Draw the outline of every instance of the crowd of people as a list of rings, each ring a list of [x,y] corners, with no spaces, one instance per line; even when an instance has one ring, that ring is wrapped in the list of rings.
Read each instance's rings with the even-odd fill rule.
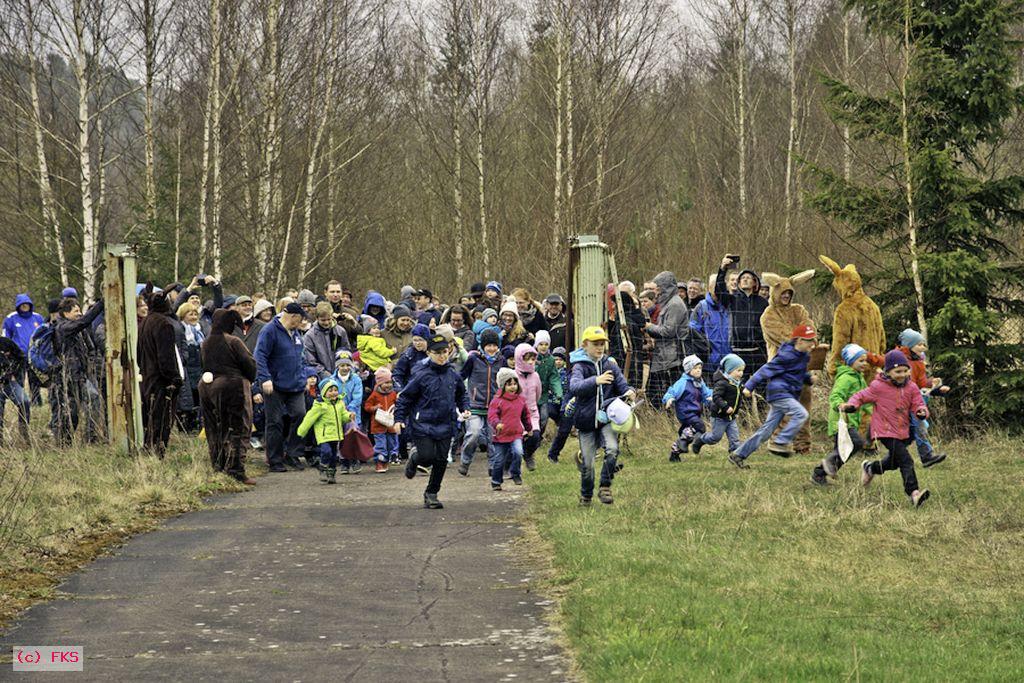
[[[477,454],[486,453],[490,488],[523,484],[523,468],[531,472],[549,423],[556,425],[546,456],[556,464],[574,430],[579,437],[576,462],[581,474],[580,505],[592,503],[597,453],[605,451],[596,493],[600,503],[611,504],[620,435],[632,428],[631,406],[639,396],[675,412],[680,431],[668,452],[671,463],[727,437],[730,462],[741,468],[762,443],[780,457],[812,449],[807,420],[810,410],[813,356],[825,352],[806,309],[794,301],[797,286],[815,274],[809,271],[787,278],[740,268],[738,255],[726,255],[712,277],[681,281],[670,271],[661,272],[640,288],[630,281],[608,284],[606,320],[586,328],[573,346],[566,301],[556,292],[538,301],[524,287],[508,290],[498,281],[476,283],[456,302],[443,303],[428,289],[403,286],[395,302],[371,289],[356,306],[351,291],[331,279],[320,292],[290,290],[273,302],[263,293],[225,295],[219,280],[206,274],[161,288],[149,284],[137,286],[138,354],[145,448],[162,458],[173,430],[205,436],[213,468],[252,486],[244,464],[254,450],[263,450],[271,473],[317,468],[322,484],[335,484],[337,475],[356,474],[369,462],[378,474],[399,463],[409,479],[425,472],[424,507],[442,508],[438,496],[449,462],[467,477]],[[37,314],[30,296],[19,293],[0,340],[0,434],[6,400],[17,406],[21,438],[27,438],[32,405],[41,405],[40,387],[48,388],[53,439],[68,445],[81,425],[85,442],[102,437],[105,386],[103,301],[83,311],[75,289],[68,287],[48,303],[48,317]],[[846,460],[845,433],[858,451],[878,438],[890,454],[881,460],[865,462],[863,483],[889,469],[900,469],[911,501],[919,505],[929,494],[918,487],[906,445],[913,438],[926,468],[944,459],[928,443],[925,395],[946,390],[926,374],[924,338],[907,329],[898,348],[885,355],[846,343],[829,368],[837,376],[830,397],[829,431],[835,448],[811,474],[813,483],[826,485]],[[762,425],[743,442],[737,418],[756,391],[770,407]],[[875,429],[868,432],[870,405],[875,405]],[[704,367],[712,368],[710,387],[704,380]]]

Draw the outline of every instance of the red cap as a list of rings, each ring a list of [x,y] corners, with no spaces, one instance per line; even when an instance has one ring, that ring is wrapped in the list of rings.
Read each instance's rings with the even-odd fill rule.
[[[815,329],[809,325],[799,325],[792,330],[791,338],[797,339],[814,340],[817,336]]]

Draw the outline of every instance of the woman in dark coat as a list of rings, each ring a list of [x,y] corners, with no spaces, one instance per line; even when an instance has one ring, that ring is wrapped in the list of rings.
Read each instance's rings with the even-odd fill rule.
[[[255,360],[242,341],[233,335],[235,328],[241,325],[240,315],[235,311],[220,309],[214,312],[210,334],[201,345],[201,357],[204,374],[199,387],[199,396],[212,467],[248,485],[254,485],[256,481],[246,476],[244,468],[245,453],[250,443],[252,424],[252,404],[251,383],[256,379],[256,365]]]
[[[193,304],[185,302],[178,310],[177,316],[179,321],[176,325],[177,342],[186,375],[184,384],[180,392],[177,406],[180,426],[183,431],[190,433],[197,431],[200,425],[200,407],[198,395],[198,388],[203,370],[201,361],[200,348],[206,336],[199,323],[200,319],[199,309]]]

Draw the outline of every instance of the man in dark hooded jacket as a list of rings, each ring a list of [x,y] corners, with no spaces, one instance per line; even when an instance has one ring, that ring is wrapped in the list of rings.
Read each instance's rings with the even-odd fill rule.
[[[732,351],[744,361],[745,367],[743,381],[745,381],[767,361],[767,352],[760,321],[762,314],[768,306],[768,301],[759,295],[760,279],[752,270],[742,270],[739,275],[738,289],[730,294],[726,282],[727,271],[732,264],[732,259],[728,254],[723,260],[716,279],[715,292],[717,300],[729,311],[731,319],[731,339]]]
[[[86,420],[86,442],[95,442],[98,437],[98,416],[93,409],[98,399],[98,390],[93,378],[93,359],[96,351],[89,331],[93,322],[104,311],[104,304],[102,300],[94,304],[84,316],[76,299],[64,298],[58,306],[57,315],[53,324],[53,350],[56,361],[56,369],[52,375],[49,396],[52,416],[51,425],[56,443],[61,446],[70,445],[75,430],[79,422],[80,414],[84,412]]]
[[[676,276],[671,271],[663,271],[654,278],[657,293],[658,315],[657,323],[648,322],[644,328],[654,341],[651,364],[651,376],[647,393],[652,396],[661,396],[675,381],[681,373],[682,360],[686,354],[684,344],[688,337],[688,312],[685,304],[679,296]]]
[[[184,368],[179,354],[175,329],[170,304],[164,292],[153,295],[150,299],[148,314],[139,333],[138,346],[139,367],[142,376],[141,389],[143,405],[144,445],[160,458],[164,456],[169,439],[179,392],[184,380]]]

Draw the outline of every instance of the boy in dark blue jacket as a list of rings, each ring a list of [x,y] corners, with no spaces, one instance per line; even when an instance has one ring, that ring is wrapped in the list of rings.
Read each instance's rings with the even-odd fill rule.
[[[662,400],[666,408],[674,407],[679,424],[678,439],[673,443],[669,458],[669,462],[680,462],[682,453],[688,452],[690,443],[695,439],[699,439],[706,430],[702,417],[704,404],[710,402],[713,393],[702,380],[703,363],[697,355],[688,355],[683,362],[684,374],[667,390]]]
[[[581,479],[580,506],[587,506],[591,504],[594,485],[594,463],[598,448],[603,444],[605,452],[598,495],[599,500],[607,505],[613,503],[611,488],[618,452],[618,439],[610,421],[602,418],[604,404],[617,397],[631,398],[635,393],[625,380],[617,364],[605,356],[609,337],[600,326],[592,326],[583,331],[583,348],[573,352],[570,359],[573,365],[570,382],[570,391],[576,401],[573,421],[578,430],[581,455]]]
[[[445,336],[436,334],[429,339],[427,350],[429,360],[424,369],[414,375],[398,396],[395,409],[395,426],[400,433],[407,428],[416,446],[416,454],[410,456],[405,468],[406,478],[415,477],[417,465],[431,466],[429,479],[424,495],[424,507],[431,509],[444,508],[437,496],[447,467],[452,438],[456,432],[457,414],[464,420],[470,417],[465,386],[460,376],[448,363],[450,347]]]
[[[769,445],[769,452],[787,458],[792,452],[792,441],[808,418],[808,412],[798,401],[804,384],[813,384],[813,378],[807,371],[811,350],[816,346],[816,331],[809,325],[799,325],[792,331],[791,341],[782,345],[775,357],[756,371],[744,385],[743,394],[749,397],[756,386],[767,382],[766,397],[769,404],[769,411],[764,424],[737,449],[728,459],[739,468],[746,467],[745,459],[770,437],[785,417],[790,417],[789,421]]]
[[[462,476],[468,476],[470,466],[480,445],[490,446],[490,430],[487,420],[487,413],[489,404],[498,391],[496,380],[498,371],[505,366],[505,360],[499,349],[500,337],[496,331],[488,329],[481,332],[479,349],[470,353],[461,371],[461,376],[467,383],[469,406],[471,416],[466,423],[466,433],[463,443],[458,471]]]

